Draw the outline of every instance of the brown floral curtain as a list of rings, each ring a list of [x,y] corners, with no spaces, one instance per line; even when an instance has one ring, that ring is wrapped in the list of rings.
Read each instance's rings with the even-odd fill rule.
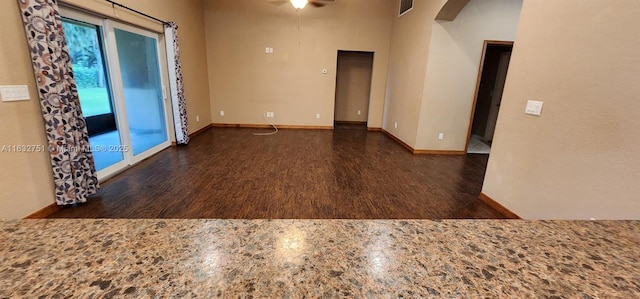
[[[44,120],[56,190],[55,193],[57,205],[67,205],[86,202],[87,197],[97,192],[99,188],[93,156],[91,152],[86,124],[81,109],[75,80],[73,75],[69,53],[63,30],[62,21],[56,0],[18,0],[21,11],[26,33],[28,45],[32,59],[41,108]]]
[[[180,59],[180,54],[178,38],[178,25],[174,22],[165,23],[165,35],[167,54],[169,69],[169,76],[174,120],[174,125],[176,136],[176,140],[177,144],[187,144],[190,140],[188,132],[188,124],[186,107],[186,103]]]

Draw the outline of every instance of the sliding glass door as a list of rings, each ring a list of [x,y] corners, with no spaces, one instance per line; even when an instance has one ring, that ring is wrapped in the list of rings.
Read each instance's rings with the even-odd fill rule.
[[[128,133],[128,142],[134,162],[141,160],[169,146],[168,130],[165,112],[165,106],[166,94],[162,82],[159,61],[159,43],[157,34],[133,27],[109,21],[111,39],[115,45],[113,56],[115,67],[120,75],[117,80],[121,87],[120,94],[126,115],[126,125]]]
[[[158,34],[134,27],[67,9],[63,9],[63,24],[70,53],[81,105],[86,121],[99,178],[105,178],[169,146],[168,125],[165,103],[166,98],[162,82],[159,54],[159,38]]]
[[[129,129],[133,154],[137,155],[167,141],[161,82],[158,65],[157,50],[157,39],[115,28],[115,35],[120,68],[123,82],[124,98],[127,109],[127,115],[129,122]]]
[[[72,67],[76,81],[82,111],[86,120],[90,141],[98,174],[110,172],[121,169],[126,166],[125,153],[119,128],[116,119],[116,111],[114,103],[113,88],[111,83],[106,55],[106,50],[102,20],[88,16],[75,16],[76,19],[63,18],[63,25],[72,63]]]

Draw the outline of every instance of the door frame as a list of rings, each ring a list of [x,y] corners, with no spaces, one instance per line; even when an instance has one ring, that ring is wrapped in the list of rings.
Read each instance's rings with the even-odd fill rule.
[[[170,98],[165,85],[166,76],[163,71],[166,57],[162,55],[163,42],[159,33],[151,30],[131,25],[117,20],[113,20],[97,14],[70,6],[62,5],[60,8],[62,17],[99,26],[101,30],[103,57],[105,64],[106,73],[109,83],[113,112],[116,117],[116,126],[119,132],[120,144],[129,146],[128,151],[122,152],[123,156],[122,160],[97,172],[98,180],[101,182],[110,178],[127,169],[131,166],[171,146],[171,131],[168,123],[173,123],[172,115],[167,109],[167,102]],[[158,69],[162,93],[162,109],[164,116],[164,123],[166,135],[166,141],[143,152],[134,156],[130,138],[122,78],[117,52],[114,28],[116,28],[155,39]]]
[[[338,49],[336,52],[336,60],[335,83],[332,114],[332,127],[335,129],[336,122],[340,123],[347,123],[362,124],[362,122],[336,121],[336,115],[337,97],[339,74],[339,64],[340,52],[365,53],[369,53],[372,55],[371,68],[371,73],[369,93],[367,105],[367,119],[364,123],[368,130],[371,114],[371,95],[374,87],[373,82],[374,70],[375,66],[376,52],[371,50],[344,50]]]
[[[470,113],[469,122],[466,141],[465,146],[464,153],[467,154],[468,149],[472,131],[473,124],[476,108],[479,90],[483,72],[484,68],[484,63],[487,50],[488,46],[493,45],[514,46],[514,41],[488,40],[484,40],[482,52],[479,65],[478,72],[474,94],[473,101]]]

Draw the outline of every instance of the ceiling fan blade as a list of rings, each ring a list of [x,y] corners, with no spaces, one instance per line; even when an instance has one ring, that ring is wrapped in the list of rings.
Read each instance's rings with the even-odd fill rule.
[[[308,3],[316,7],[322,7],[328,4],[324,2],[335,2],[335,0],[308,0]]]
[[[278,6],[279,6],[290,2],[286,0],[271,0],[273,1],[269,1],[269,5],[270,4]]]

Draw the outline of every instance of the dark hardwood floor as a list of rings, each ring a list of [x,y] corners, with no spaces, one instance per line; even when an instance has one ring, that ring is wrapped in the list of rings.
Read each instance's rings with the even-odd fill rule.
[[[391,219],[408,218],[440,219],[455,218],[504,218],[501,214],[486,204],[478,200],[488,156],[484,155],[448,156],[413,155],[383,133],[349,129],[323,130],[281,130],[278,134],[269,136],[254,136],[255,129],[213,128],[193,138],[188,146],[171,147],[101,184],[103,188],[85,204],[63,208],[49,218],[293,218]]]

